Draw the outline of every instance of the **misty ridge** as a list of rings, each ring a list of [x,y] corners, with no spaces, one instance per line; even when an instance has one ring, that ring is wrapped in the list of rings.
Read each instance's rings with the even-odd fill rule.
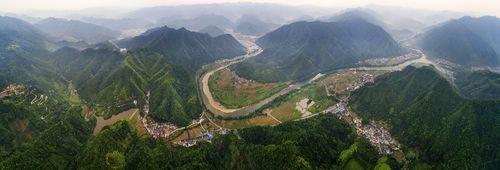
[[[351,7],[342,7],[240,2],[152,6],[130,8],[114,7],[95,7],[78,10],[34,10],[18,13],[0,12],[0,169],[497,169],[500,165],[500,44],[500,18],[473,12],[434,10],[373,4]]]

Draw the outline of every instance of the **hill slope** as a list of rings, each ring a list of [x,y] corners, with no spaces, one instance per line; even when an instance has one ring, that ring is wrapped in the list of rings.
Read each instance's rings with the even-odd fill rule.
[[[481,169],[490,169],[500,164],[498,154],[500,135],[500,126],[496,122],[500,121],[500,101],[486,101],[468,100],[459,95],[453,87],[431,67],[416,68],[410,66],[402,71],[391,73],[380,78],[373,85],[369,85],[355,92],[350,99],[353,110],[365,120],[381,120],[387,122],[392,134],[405,146],[404,151],[417,154],[411,160],[414,166],[420,165],[424,162],[438,169],[454,169],[458,168]]]
[[[183,28],[179,29],[174,29],[166,27],[162,27],[160,28],[152,29],[141,35],[130,39],[125,40],[120,42],[119,45],[135,51],[139,50],[142,51],[154,53],[159,53],[166,57],[170,63],[175,64],[185,65],[192,69],[208,63],[212,62],[216,60],[229,58],[244,54],[246,49],[235,39],[230,35],[223,35],[215,37],[212,37],[206,34],[189,31]]]
[[[102,115],[109,116],[134,107],[142,107],[147,99],[146,94],[150,91],[150,116],[159,122],[169,122],[179,125],[187,125],[201,113],[201,108],[197,96],[195,78],[195,71],[202,65],[223,58],[234,57],[243,53],[243,47],[230,35],[212,37],[206,34],[191,32],[184,29],[177,30],[163,27],[148,32],[140,36],[122,42],[122,44],[130,49],[128,53],[121,53],[107,43],[98,48],[91,48],[81,51],[70,48],[63,48],[55,52],[52,63],[65,77],[73,83],[81,97]]]
[[[460,90],[466,97],[475,99],[492,100],[500,100],[500,74],[489,71],[464,71],[456,74],[456,78],[454,82]]]
[[[100,49],[87,49],[81,52],[70,48],[65,48],[55,52],[55,59],[53,63],[67,79],[71,80],[78,91],[79,95],[100,115],[109,116],[129,109],[133,107],[142,107],[145,102],[147,93],[151,92],[150,105],[150,115],[158,121],[167,122],[171,122],[180,125],[186,125],[201,112],[196,93],[196,88],[194,78],[191,71],[184,66],[172,65],[168,62],[167,58],[159,54],[135,53],[130,53],[125,55],[113,50],[104,48]],[[133,104],[136,100],[137,105]]]
[[[47,50],[53,46],[41,31],[37,29],[30,24],[16,18],[4,17],[0,17],[0,80],[1,78],[0,88],[12,83],[17,83],[35,85],[44,90],[48,90],[49,88],[58,88],[63,81],[51,67],[47,66],[46,58],[51,53]]]
[[[222,31],[219,27],[211,25],[209,26],[208,26],[200,30],[199,31],[199,32],[204,33],[206,33],[213,37],[215,37],[225,34],[223,30]]]
[[[500,19],[493,17],[484,17],[478,18],[464,17],[457,20],[453,20],[428,31],[418,38],[418,43],[422,48],[430,57],[448,60],[448,61],[465,66],[500,66]]]
[[[258,39],[257,43],[264,48],[264,52],[258,56],[236,65],[234,68],[238,74],[244,77],[260,81],[281,81],[294,80],[306,77],[322,71],[331,70],[346,67],[352,65],[361,60],[379,57],[399,56],[405,52],[382,28],[359,19],[345,21],[328,23],[320,22],[299,22],[284,26]]]

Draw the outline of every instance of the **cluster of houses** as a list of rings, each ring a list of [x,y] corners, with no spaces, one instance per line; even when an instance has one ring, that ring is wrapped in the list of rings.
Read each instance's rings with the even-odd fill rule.
[[[362,86],[367,83],[373,83],[374,81],[374,76],[370,74],[366,74],[366,73],[361,76],[361,81],[350,85],[346,88],[346,90],[351,92],[357,90]]]
[[[381,126],[377,126],[373,124],[362,125],[361,119],[358,118],[354,118],[353,120],[357,135],[365,137],[373,146],[374,146],[378,149],[379,153],[380,154],[385,155],[389,154],[394,150],[398,150],[400,149],[400,145],[395,141],[387,130]]]
[[[185,147],[190,147],[195,145],[200,141],[208,141],[212,140],[214,136],[211,132],[207,131],[198,136],[179,141],[181,142],[176,143],[178,144]]]
[[[172,124],[166,123],[158,123],[151,120],[145,119],[143,119],[143,123],[145,127],[149,134],[150,134],[156,139],[161,138],[165,138],[167,137],[179,128],[179,127],[176,126]]]
[[[420,55],[418,52],[414,51],[413,51],[409,53],[401,56],[396,57],[382,58],[369,59],[361,62],[369,65],[378,66],[384,66],[390,64],[396,64],[404,62],[409,60],[416,59],[420,57]]]
[[[215,134],[220,135],[224,135],[228,133],[229,132],[228,130],[224,128],[221,128],[217,130],[204,130],[204,131],[201,135],[182,140],[176,143],[179,145],[186,147],[190,147],[196,145],[198,142],[203,141],[210,141],[214,138]]]
[[[348,116],[349,113],[348,112],[344,105],[343,106],[342,102],[339,102],[323,111],[322,113],[331,113],[335,114],[339,116]]]
[[[5,88],[1,93],[0,91],[0,99],[14,95],[22,95],[26,93],[27,86],[14,84],[11,84]]]
[[[296,109],[302,113],[302,117],[306,117],[313,114],[309,110],[309,108],[313,106],[316,103],[312,100],[307,98],[305,98],[296,103]]]

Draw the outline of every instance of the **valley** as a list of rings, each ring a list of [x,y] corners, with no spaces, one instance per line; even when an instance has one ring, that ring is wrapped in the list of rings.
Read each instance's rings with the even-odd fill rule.
[[[100,7],[77,10],[61,10],[76,2],[60,3],[61,11],[0,13],[0,169],[260,169],[264,170],[299,169],[405,169],[497,169],[500,165],[500,113],[500,75],[498,71],[500,59],[500,19],[496,16],[487,16],[481,13],[413,8],[372,4],[360,6],[335,8],[326,5],[293,5],[289,2],[275,3],[259,2],[225,2],[207,3],[180,3],[138,8],[130,1],[130,8]],[[0,3],[0,10],[18,8]]]

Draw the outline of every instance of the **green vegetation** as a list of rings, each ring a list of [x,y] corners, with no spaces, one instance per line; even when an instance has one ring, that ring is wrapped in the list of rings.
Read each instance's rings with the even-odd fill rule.
[[[189,68],[197,68],[201,66],[212,62],[216,60],[231,58],[236,56],[245,54],[245,48],[235,39],[230,35],[223,35],[216,37],[209,36],[211,35],[189,31],[183,28],[179,29],[174,29],[166,27],[162,27],[149,30],[145,33],[139,36],[119,42],[119,45],[134,51],[140,51],[152,53],[158,53],[164,56],[170,64],[179,65],[183,65]]]
[[[234,77],[238,76],[228,70],[220,70],[222,71],[215,72],[210,78],[208,83],[211,91],[215,99],[223,105],[228,108],[240,108],[254,104],[260,101],[277,93],[287,87],[285,83],[262,83],[246,80],[238,80],[241,81],[246,81],[244,82],[234,82],[241,78]]]
[[[418,43],[427,54],[432,57],[444,59],[460,65],[469,66],[500,66],[500,37],[500,19],[493,17],[482,17],[480,18],[464,17],[463,18],[451,21],[431,29],[420,37]]]
[[[262,82],[280,82],[294,80],[302,80],[308,77],[311,77],[320,72],[325,72],[354,65],[359,61],[376,57],[388,57],[402,55],[405,51],[392,39],[390,35],[381,28],[377,26],[360,19],[353,19],[330,23],[318,22],[299,22],[284,26],[260,38],[257,42],[265,50],[260,55],[233,66],[232,69],[239,75],[246,78]]]
[[[465,72],[456,73],[455,83],[460,90],[466,97],[474,99],[491,100],[500,100],[500,74],[495,73],[488,71],[475,71],[469,72],[465,71]]]
[[[244,48],[232,37],[228,35],[214,37],[181,29],[177,30],[166,28],[152,29],[145,34],[123,42],[134,50],[128,53],[120,53],[112,43],[101,43],[92,48],[81,51],[70,48],[62,48],[54,52],[48,52],[49,40],[35,28],[29,24],[13,18],[1,17],[0,22],[3,26],[0,31],[0,86],[4,87],[12,83],[32,85],[46,93],[66,99],[70,93],[68,86],[69,82],[76,89],[82,103],[88,106],[99,115],[108,118],[112,115],[136,107],[142,107],[146,99],[146,94],[151,91],[150,104],[150,116],[157,121],[173,123],[179,125],[187,125],[193,119],[197,118],[201,110],[196,91],[195,72],[202,65],[218,59],[233,57],[244,53]],[[75,94],[71,100],[78,104]],[[180,46],[164,45],[172,43]],[[140,44],[145,46],[135,46]]]
[[[340,155],[354,145],[358,148],[344,159],[348,162],[356,162],[357,166],[366,169],[373,169],[379,157],[375,149],[363,140],[356,138],[354,132],[346,123],[333,117],[323,116],[306,121],[290,122],[274,127],[256,127],[240,130],[242,139],[238,139],[235,135],[229,134],[217,138],[211,143],[201,143],[196,146],[188,148],[166,145],[162,142],[157,142],[147,139],[142,139],[137,136],[133,127],[129,122],[123,121],[104,129],[99,135],[91,138],[84,145],[71,163],[54,166],[44,166],[48,168],[60,167],[58,168],[109,169],[119,168],[132,169],[142,168],[153,169],[277,169],[334,169],[352,166],[351,163],[341,164]],[[10,168],[10,159],[2,163],[3,167]],[[31,157],[24,161],[29,162]],[[31,167],[28,164],[25,168]]]
[[[35,97],[31,95],[19,95],[0,100],[0,114],[2,118],[0,128],[0,150],[1,156],[0,169],[28,169],[32,168],[51,169],[62,169],[69,166],[80,151],[81,146],[88,140],[94,126],[94,121],[84,121],[82,110],[78,107],[70,107],[66,100],[62,102],[54,99],[50,96],[48,100],[42,104],[31,105],[30,101]]]
[[[492,169],[499,166],[499,154],[500,126],[496,122],[500,121],[500,117],[498,113],[500,109],[500,101],[482,101],[465,99],[453,88],[447,80],[442,77],[431,67],[418,68],[410,66],[402,71],[384,75],[378,79],[374,85],[369,85],[355,92],[350,99],[353,110],[365,120],[381,120],[388,123],[391,132],[405,147],[405,152],[410,152],[408,156],[414,166],[424,166],[423,162],[435,168],[442,169],[459,169],[463,168],[474,169]]]

